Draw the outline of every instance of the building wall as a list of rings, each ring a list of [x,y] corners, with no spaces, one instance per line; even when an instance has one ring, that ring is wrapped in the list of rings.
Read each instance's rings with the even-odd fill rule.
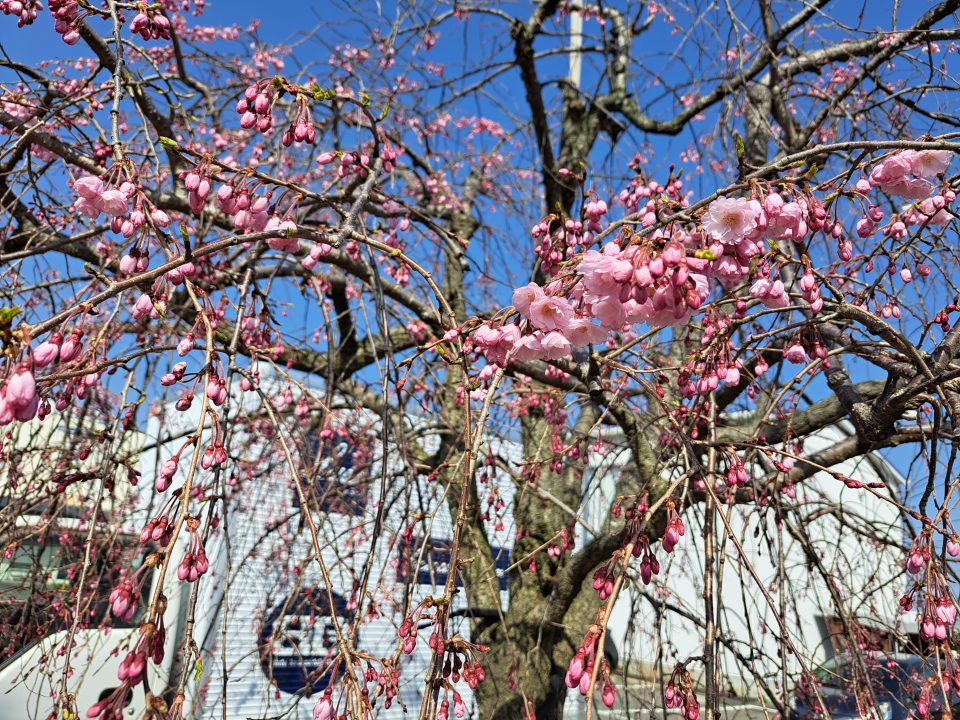
[[[328,601],[308,591],[325,587],[302,522],[294,483],[282,457],[274,448],[265,453],[263,438],[248,437],[235,442],[251,460],[261,461],[260,471],[225,487],[228,511],[208,546],[212,569],[202,582],[195,634],[203,649],[202,689],[193,699],[197,716],[221,718],[224,702],[227,718],[266,717],[292,711],[288,717],[309,718],[313,701],[293,691],[304,684],[302,667],[323,669],[332,650]],[[380,615],[362,620],[356,645],[376,657],[393,655],[404,606],[412,607],[428,596],[439,596],[446,580],[443,543],[451,536],[451,522],[443,496],[446,489],[425,479],[406,481],[395,458],[388,458],[384,503],[384,536],[371,554],[369,548],[382,487],[376,481],[364,499],[328,503],[317,520],[323,558],[337,595],[334,610],[345,627],[356,617],[346,601],[369,559],[372,569],[369,586]],[[722,679],[738,693],[755,691],[738,658],[749,658],[756,672],[772,682],[780,678],[778,614],[782,611],[787,631],[801,658],[785,657],[788,672],[823,661],[831,653],[826,631],[833,615],[827,587],[786,525],[778,525],[773,508],[761,513],[754,506],[726,508],[731,530],[746,551],[742,558],[731,542],[723,543],[724,526],[717,520],[717,543],[723,557],[721,631],[735,647],[722,653]],[[702,506],[684,513],[687,534],[669,559],[656,547],[663,566],[660,582],[644,587],[638,582],[620,594],[608,628],[629,681],[670,671],[677,660],[702,653],[703,633],[695,619],[703,617]],[[789,514],[784,521],[806,527],[815,554],[841,589],[845,611],[867,624],[895,626],[898,570],[896,553],[877,544],[864,544],[827,514],[809,523]],[[816,476],[796,489],[804,510],[819,511],[831,506],[842,507],[846,523],[875,525],[875,534],[896,544],[901,536],[894,506],[862,489],[854,490],[827,476]],[[608,454],[594,458],[584,486],[584,527],[579,528],[578,548],[610,520],[610,506],[624,459]],[[507,504],[487,528],[491,542],[502,550],[491,561],[491,581],[504,583],[515,527],[512,516],[510,480],[495,472],[490,482]],[[423,671],[430,659],[425,629],[413,655],[404,656],[400,701],[415,712],[421,701]],[[398,564],[400,535],[418,514],[424,514],[412,532],[417,550],[425,537],[434,540],[405,570]],[[865,483],[881,479],[868,462],[841,465],[840,471]],[[342,469],[321,464],[321,492],[345,480]],[[164,447],[144,453],[145,471],[161,462],[173,451]],[[520,448],[500,441],[491,450],[520,463]],[[840,429],[807,442],[808,453],[840,437]],[[748,562],[769,592],[775,606],[772,610],[747,570]],[[469,638],[468,623],[461,617],[453,620],[453,630]],[[397,703],[377,717],[402,717],[402,706]],[[463,592],[454,599],[454,611],[466,607]],[[777,570],[782,552],[784,576]],[[149,471],[141,487],[150,488]],[[156,438],[159,423],[148,434]]]
[[[778,517],[775,507],[724,506],[731,535],[738,540],[743,553],[726,537],[727,529],[718,514],[715,520],[716,565],[722,568],[717,593],[720,599],[719,630],[732,646],[721,653],[722,682],[739,695],[756,693],[755,679],[745,665],[774,685],[781,679],[784,664],[789,674],[818,665],[834,654],[829,637],[838,614],[828,583],[832,584],[846,614],[861,624],[885,632],[903,632],[897,601],[904,587],[901,557],[902,525],[889,489],[854,489],[822,472],[795,488],[799,510]],[[671,673],[677,661],[703,653],[704,509],[702,505],[687,510],[682,517],[687,532],[671,557],[658,550],[662,569],[659,581],[645,587],[640,580],[618,599],[608,629],[620,649],[622,666],[635,678],[648,678]],[[618,462],[612,467],[594,476],[588,486],[587,516],[601,528],[613,495]],[[833,469],[866,484],[883,482],[873,460],[848,461]],[[833,428],[805,442],[805,453],[815,452],[844,437],[842,428]],[[796,651],[781,654],[780,637],[786,632]],[[808,542],[800,543],[790,529],[805,533]],[[689,669],[695,675],[703,666],[695,662]],[[891,545],[864,539],[865,533]],[[840,510],[843,523],[827,509]],[[760,585],[768,591],[769,599],[760,590]],[[893,472],[884,464],[887,476]]]

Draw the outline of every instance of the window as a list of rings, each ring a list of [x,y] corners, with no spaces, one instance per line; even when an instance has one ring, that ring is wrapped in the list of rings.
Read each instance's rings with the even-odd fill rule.
[[[0,657],[22,650],[37,640],[69,626],[76,601],[77,585],[82,564],[84,536],[65,534],[42,543],[35,537],[27,537],[0,562]],[[137,627],[144,613],[151,584],[151,574],[144,579],[136,615],[127,622],[110,615],[108,598],[118,579],[117,568],[124,567],[135,569],[142,565],[144,551],[135,538],[108,539],[107,545],[95,547],[91,553],[79,620],[82,627],[110,626],[116,628]]]

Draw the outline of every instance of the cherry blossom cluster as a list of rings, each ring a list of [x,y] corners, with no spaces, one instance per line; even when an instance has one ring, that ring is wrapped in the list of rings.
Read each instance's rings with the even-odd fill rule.
[[[549,558],[558,559],[566,553],[575,549],[575,532],[571,525],[560,530],[555,540],[547,547],[547,554]]]
[[[458,683],[462,678],[473,689],[484,679],[485,675],[476,653],[487,652],[484,646],[470,644],[460,638],[455,638],[445,641],[439,628],[435,628],[431,633],[428,642],[430,649],[437,654],[448,653],[444,664],[442,676]],[[402,642],[402,652],[409,655],[414,651],[418,639],[417,624],[422,621],[436,621],[436,616],[428,613],[435,607],[436,603],[432,597],[427,597],[402,621],[397,633]],[[403,535],[405,544],[411,543],[413,536],[413,525],[406,527]]]
[[[436,720],[449,720],[450,700],[452,695],[454,714],[455,718],[462,718],[466,716],[467,710],[466,706],[461,695],[455,690],[450,691],[445,689],[444,697],[439,704],[436,716]]]
[[[532,230],[543,269],[557,277],[544,287],[532,283],[514,292],[513,304],[524,321],[482,325],[473,335],[473,344],[490,362],[503,366],[508,355],[518,361],[564,359],[576,348],[603,341],[609,331],[618,332],[641,322],[657,328],[685,322],[707,302],[715,282],[730,291],[749,281],[749,297],[771,310],[790,308],[793,300],[777,265],[765,257],[765,242],[804,242],[818,231],[838,242],[841,261],[852,259],[852,247],[841,226],[815,197],[805,190],[789,194],[771,187],[750,197],[721,196],[712,201],[701,214],[695,228],[674,223],[669,231],[658,228],[644,236],[625,229],[618,240],[577,254],[579,247],[587,247],[607,208],[603,201],[591,200],[582,207],[590,231],[585,232],[583,222],[550,215]],[[922,200],[906,208],[884,228],[885,235],[905,237],[907,224],[946,223],[951,216],[943,209],[956,198],[948,188],[931,198],[934,186],[924,178],[943,174],[953,155],[946,151],[903,151],[886,159],[855,187],[858,195],[874,188]],[[653,182],[638,182],[633,186],[638,196],[650,198],[644,211],[635,206],[643,227],[658,224],[662,203],[672,200],[672,211],[683,207],[680,182],[672,180],[668,188]],[[799,277],[795,291],[811,315],[823,309],[819,278],[808,265]],[[739,366],[734,362],[718,372],[701,374],[701,393],[721,377],[731,383],[739,382]],[[874,232],[884,213],[873,204],[856,228],[862,238]],[[576,271],[572,279],[559,273],[563,265]],[[904,267],[900,278],[909,283],[913,272]],[[918,273],[928,274],[930,268],[918,262]],[[887,304],[890,316],[898,312],[895,302]],[[800,353],[791,351],[789,359],[800,361]],[[738,304],[738,315],[748,307]]]
[[[120,664],[117,674],[121,684],[115,691],[89,708],[86,713],[86,718],[101,718],[101,720],[121,720],[132,689],[142,682],[146,671],[146,665],[148,658],[158,665],[163,662],[166,631],[161,613],[157,622],[148,622],[141,626],[139,636],[133,649],[129,651]]]
[[[942,175],[950,164],[953,153],[947,150],[905,150],[892,155],[873,168],[867,181],[868,187],[874,187],[893,195],[913,200],[924,200],[930,196],[934,188],[928,179]],[[857,189],[864,190],[863,185],[859,185]]]
[[[602,655],[598,657],[597,651],[601,635],[600,628],[596,625],[592,625],[572,658],[565,675],[564,682],[569,689],[577,688],[581,695],[585,697],[591,690],[591,681],[594,677],[595,663],[600,663],[596,676],[598,680],[595,687],[601,691],[601,700],[607,708],[612,708],[616,698],[616,691],[609,678],[609,665]]]
[[[250,129],[256,127],[259,132],[266,133],[272,128],[272,108],[276,100],[276,90],[271,80],[261,80],[245,89],[244,95],[237,103],[235,110],[240,116],[240,126],[245,129]]]
[[[172,538],[172,534],[174,525],[170,518],[170,513],[174,506],[174,502],[168,502],[157,516],[148,520],[140,534],[139,538],[140,544],[155,543],[161,547],[166,547]]]
[[[22,27],[33,23],[42,7],[41,3],[37,0],[0,0],[0,13],[7,15],[11,15],[17,18],[18,27]]]
[[[684,664],[677,664],[664,691],[664,698],[667,709],[682,709],[684,720],[699,720],[700,714],[700,705],[694,687],[694,683]]]
[[[620,192],[618,199],[620,203],[624,205],[629,212],[638,214],[641,225],[646,227],[656,223],[657,198],[666,197],[681,207],[685,207],[687,203],[683,190],[683,180],[671,176],[666,185],[661,184],[654,180],[646,180],[641,172],[642,160],[639,155],[628,165],[637,172],[628,187]],[[645,200],[644,206],[641,211],[640,203]]]
[[[673,552],[680,539],[685,533],[685,528],[681,518],[677,512],[673,501],[667,501],[666,505],[667,519],[667,523],[661,543],[664,550],[669,553]]]
[[[473,345],[482,352],[490,362],[503,366],[508,352],[514,360],[521,361],[533,359],[560,359],[569,356],[572,348],[584,347],[591,343],[602,341],[606,336],[606,331],[578,313],[566,298],[557,295],[548,294],[537,284],[531,283],[513,292],[514,305],[527,322],[528,334],[522,336],[520,326],[512,323],[496,328],[488,324],[481,326],[473,335]]]
[[[654,576],[659,575],[661,567],[651,547],[650,540],[644,529],[644,520],[649,508],[648,500],[645,498],[626,510],[627,526],[624,543],[624,547],[630,547],[632,556],[641,560],[639,566],[641,579],[644,584],[649,584]],[[621,510],[620,505],[615,505],[613,511],[614,517],[619,517]],[[607,575],[611,572],[609,561]],[[604,589],[612,591],[612,586]],[[595,581],[594,587],[599,590]]]
[[[938,561],[934,560],[931,550],[932,537],[929,529],[924,529],[916,539],[907,557],[906,571],[918,579],[898,603],[903,613],[912,610],[916,603],[918,614],[918,622],[921,637],[932,642],[943,641],[947,639],[957,620],[957,605],[951,594],[949,583],[940,571]],[[946,545],[947,553],[952,557],[960,556],[960,541],[952,536]]]
[[[737,385],[741,378],[742,361],[737,356],[731,337],[734,326],[732,317],[716,309],[709,308],[701,317],[702,335],[699,348],[692,352],[682,366],[677,377],[677,386],[682,397],[689,398],[706,395],[717,388],[721,381],[733,386]]]
[[[58,362],[63,365],[81,366],[86,357],[83,341],[84,332],[81,323],[69,332],[65,340],[61,331],[53,332],[49,339],[39,344],[33,352],[28,354],[28,359],[24,366],[38,370]],[[100,372],[91,372],[84,375],[76,375],[66,380],[61,390],[56,396],[54,404],[58,411],[62,411],[70,405],[72,398],[84,398],[90,390],[98,385],[100,378]],[[42,419],[50,410],[49,401],[40,397],[36,415]]]
[[[186,524],[190,537],[189,544],[179,565],[177,574],[180,581],[194,582],[209,569],[209,564],[199,532],[199,518],[188,518]]]
[[[614,556],[594,572],[593,581],[593,588],[598,594],[600,601],[603,602],[613,594],[616,579],[619,567],[622,563],[618,554],[614,554]]]
[[[724,478],[726,485],[730,488],[738,488],[746,486],[749,482],[750,478],[740,458],[732,448],[722,451],[720,456],[726,464],[726,470],[724,474]]]
[[[298,93],[296,97],[296,111],[294,119],[281,136],[281,142],[285,147],[289,147],[295,143],[305,142],[311,144],[315,143],[316,135],[315,126],[311,117],[309,105],[302,94]]]
[[[54,30],[61,35],[63,41],[69,45],[74,45],[80,40],[80,34],[77,25],[89,12],[80,13],[78,4],[76,0],[49,0],[49,8],[55,20]]]
[[[445,655],[440,674],[445,698],[440,702],[436,720],[445,720],[449,718],[450,701],[453,701],[454,715],[457,719],[466,715],[466,706],[459,692],[453,686],[463,680],[472,691],[485,679],[485,673],[478,655],[487,651],[487,647],[471,643],[458,636],[445,640],[438,625],[431,632],[428,642],[430,649],[438,656]],[[423,620],[436,620],[436,616],[426,614],[436,605],[433,597],[428,597],[418,605],[416,609],[403,620],[397,632],[402,642],[402,652],[409,655],[415,650],[418,636],[417,623]],[[412,525],[405,530],[405,537],[412,538]],[[389,708],[394,693],[388,694],[385,707]]]
[[[373,698],[384,697],[384,708],[389,709],[399,692],[400,671],[395,661],[389,658],[380,658],[381,668],[378,672],[368,660],[367,668],[364,679],[368,684],[372,683],[376,685]]]
[[[601,220],[606,214],[608,209],[604,199],[596,197],[583,203],[581,210],[581,219],[568,218],[564,219],[557,215],[549,215],[541,220],[532,228],[531,235],[536,243],[536,252],[541,261],[540,268],[545,274],[554,275],[558,273],[562,262],[569,260],[591,244],[596,233],[602,230]]]
[[[290,215],[292,207],[288,209],[288,214],[282,217],[276,213],[271,191],[258,195],[254,189],[238,178],[221,186],[216,193],[216,201],[220,209],[231,218],[234,226],[240,234],[264,231],[277,231],[277,236],[266,239],[268,246],[275,250],[295,253],[299,251],[299,240],[293,236],[298,227]],[[184,175],[184,181],[192,209],[196,212],[201,212],[211,190],[209,168],[201,165]]]
[[[129,201],[137,189],[131,182],[123,182],[118,188],[105,184],[101,178],[94,176],[85,176],[74,181],[73,188],[79,197],[74,206],[77,211],[93,219],[97,219],[102,213],[112,217],[120,217],[126,215],[129,210]]]
[[[171,39],[170,32],[171,25],[169,19],[157,8],[144,2],[140,10],[134,17],[130,24],[130,29],[133,33],[138,34],[146,41],[163,39],[167,40]]]
[[[102,213],[110,216],[110,229],[128,239],[141,232],[130,250],[121,257],[117,266],[119,273],[128,274],[146,271],[149,266],[149,254],[147,235],[142,232],[149,224],[157,228],[167,227],[171,221],[167,213],[151,204],[132,182],[124,181],[115,186],[107,183],[100,177],[86,175],[74,181],[73,188],[79,197],[73,206],[78,212],[96,220]],[[157,286],[152,300],[148,297],[141,297],[135,307],[133,315],[137,318],[149,315],[155,319],[165,303],[163,287]],[[167,279],[177,284],[194,271],[192,264],[188,267],[180,268],[168,273]],[[96,248],[105,259],[109,259],[112,251],[109,243],[101,239]],[[132,199],[133,209],[129,210]]]
[[[289,86],[282,80],[272,78],[260,80],[245,89],[244,95],[237,103],[235,109],[240,116],[240,126],[245,129],[256,129],[262,133],[267,133],[273,128],[273,108],[280,96],[285,92],[294,95],[296,106],[295,118],[284,131],[281,141],[284,146],[288,147],[295,143],[305,142],[313,145],[316,138],[316,129],[312,119],[306,95],[293,86]]]
[[[121,577],[117,584],[112,590],[108,598],[112,615],[117,619],[128,622],[136,615],[144,583],[151,575],[148,569],[154,568],[159,558],[154,554],[150,554],[141,567],[131,576],[127,573],[125,569],[121,571]]]

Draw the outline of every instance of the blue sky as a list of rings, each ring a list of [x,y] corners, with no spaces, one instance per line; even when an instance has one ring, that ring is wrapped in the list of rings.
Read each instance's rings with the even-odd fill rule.
[[[357,43],[370,38],[351,5],[318,2],[310,3],[281,0],[266,3],[249,0],[213,0],[197,23],[202,24],[237,24],[245,26],[255,19],[260,22],[259,37],[266,43],[303,43],[298,52],[299,57],[325,61],[328,51],[320,46],[352,41]],[[82,47],[69,48],[52,33],[50,14],[44,10],[34,26],[17,30],[11,18],[0,17],[0,45],[13,59],[23,62],[36,62],[53,56],[70,57],[85,53]],[[482,28],[479,34],[469,33],[449,21],[441,30],[441,37],[436,52],[425,59],[450,65],[452,73],[460,65],[492,47],[505,47],[502,28],[489,23],[470,26]],[[620,171],[620,178],[627,178],[622,169],[623,155],[629,156],[646,141],[652,151],[651,164],[655,168],[690,142],[692,136],[685,133],[677,138],[649,137],[629,133],[622,141],[616,159],[598,157],[598,166]],[[522,93],[516,71],[511,71],[498,80],[503,91],[502,112],[523,105]],[[664,31],[645,36],[643,51],[645,55],[664,58],[676,45],[677,39]],[[700,193],[708,192],[729,178],[708,173],[690,177],[688,185]],[[394,3],[362,2],[366,13],[375,15],[380,10],[385,18],[394,12]],[[854,15],[861,5],[845,4],[840,13],[851,12],[850,25],[869,29],[874,24],[870,18],[862,21]],[[567,61],[559,58],[545,66],[545,77],[563,77]],[[888,22],[886,10],[890,2],[870,2],[871,16]],[[912,453],[906,448],[891,453],[892,460],[905,472],[905,464]],[[305,32],[323,23],[324,35],[305,41]],[[496,116],[498,109],[492,106],[474,109],[478,113]],[[514,6],[518,13],[529,12],[529,3],[519,3]],[[709,118],[696,129],[705,133],[712,129]],[[236,53],[246,52],[245,47],[235,42],[229,49]],[[503,220],[487,217],[486,221],[503,226]],[[812,386],[818,394],[824,390],[821,382]],[[922,10],[926,3],[917,3],[917,11]],[[589,80],[589,72],[585,70],[585,81]],[[669,108],[663,108],[663,116],[667,115]],[[662,173],[653,172],[655,177],[662,177]]]

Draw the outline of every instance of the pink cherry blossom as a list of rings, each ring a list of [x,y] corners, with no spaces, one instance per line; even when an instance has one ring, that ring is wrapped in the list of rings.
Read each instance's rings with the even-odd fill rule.
[[[592,250],[586,251],[576,270],[583,275],[583,286],[590,292],[603,295],[612,294],[618,290],[620,284],[626,282],[633,271],[633,266],[630,262],[619,257],[619,250],[614,243],[610,243],[604,249],[603,253]]]
[[[59,354],[60,350],[60,344],[50,341],[42,342],[33,352],[32,357],[35,368],[40,369],[45,367],[55,360]]]
[[[76,180],[73,185],[73,188],[81,198],[90,201],[99,201],[104,187],[101,179],[94,176],[85,176]]]
[[[565,330],[573,318],[573,310],[565,299],[546,295],[532,302],[526,315],[535,328],[546,331],[555,330]]]
[[[751,234],[757,227],[762,209],[757,201],[744,198],[721,197],[713,201],[709,206],[703,216],[702,223],[705,232],[711,237],[725,244],[733,244]]]
[[[601,343],[606,339],[608,332],[606,329],[596,326],[588,320],[583,318],[573,318],[564,331],[564,335],[573,347],[581,348],[591,344]]]
[[[563,359],[569,357],[571,353],[571,343],[562,332],[556,331],[546,332],[540,339],[541,358],[547,360],[552,360]]]
[[[514,290],[512,300],[513,304],[520,313],[526,317],[529,315],[531,305],[536,301],[544,298],[544,293],[542,288],[535,283],[531,282],[524,286]]]
[[[953,153],[948,150],[907,150],[900,154],[909,162],[911,172],[917,177],[930,178],[944,173],[952,161]]]
[[[783,283],[779,279],[771,280],[762,277],[751,286],[750,293],[754,298],[761,300],[765,306],[775,309],[780,309],[786,307],[791,303],[789,297],[786,293]]]
[[[124,215],[128,212],[128,199],[121,191],[114,189],[109,189],[102,192],[100,198],[100,205],[101,209],[105,214],[116,217]]]
[[[5,387],[4,392],[7,401],[16,409],[27,407],[36,397],[36,383],[32,372],[25,366],[21,365],[9,378]]]
[[[488,361],[504,367],[506,363],[506,356],[514,347],[520,339],[520,329],[516,324],[510,323],[498,328],[494,328],[488,324],[484,324],[473,333],[473,343],[481,350]]]

